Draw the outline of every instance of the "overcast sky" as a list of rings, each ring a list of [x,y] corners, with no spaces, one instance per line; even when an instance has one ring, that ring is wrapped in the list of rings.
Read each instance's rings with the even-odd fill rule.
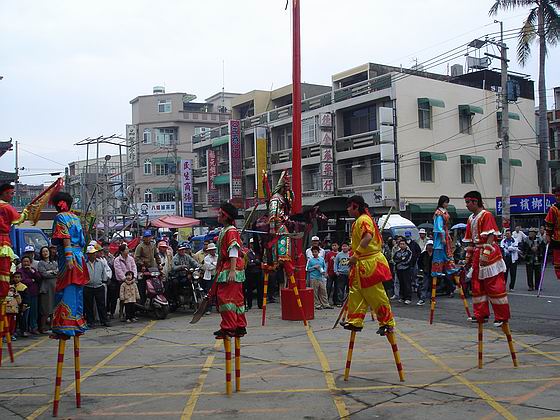
[[[25,167],[22,175],[62,170],[68,162],[85,158],[85,148],[73,145],[80,139],[101,135],[124,134],[125,125],[131,121],[130,99],[150,92],[154,85],[165,85],[167,92],[177,91],[194,93],[200,101],[222,89],[222,61],[225,61],[225,87],[226,91],[243,93],[253,89],[278,88],[291,82],[291,8],[284,10],[286,0],[98,0],[94,1],[70,0],[0,0],[0,75],[4,77],[0,84],[0,140],[18,140],[20,144],[20,167]],[[422,62],[500,28],[487,13],[494,0],[344,0],[301,0],[302,81],[328,85],[332,74],[368,62],[373,62],[410,67],[415,59]],[[549,50],[547,69],[547,89],[560,85],[560,59],[559,48]],[[538,74],[537,45],[529,65],[522,69],[515,60],[516,40],[511,40],[510,45],[511,69],[530,74],[535,82]],[[500,12],[497,18],[504,21],[506,31],[520,27],[529,9],[519,9],[508,13]],[[0,170],[14,171],[14,152],[0,158]],[[42,176],[21,177],[23,183],[39,183],[51,178]],[[548,90],[548,106],[553,107],[552,90]],[[443,65],[434,70],[445,73],[447,66]],[[464,64],[464,58],[449,63]]]

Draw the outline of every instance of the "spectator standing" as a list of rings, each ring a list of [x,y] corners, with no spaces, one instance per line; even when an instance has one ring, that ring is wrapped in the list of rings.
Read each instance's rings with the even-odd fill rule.
[[[543,242],[545,241],[546,233],[545,226],[543,225],[541,225],[537,234],[537,235],[535,236]]]
[[[126,315],[126,322],[128,323],[133,322],[138,320],[135,316],[136,306],[136,302],[140,301],[140,296],[138,288],[132,271],[127,271],[125,274],[125,281],[121,283],[119,295],[120,301],[124,304]]]
[[[311,245],[306,251],[306,259],[308,260],[313,257],[312,252],[312,247],[316,246],[319,250],[319,257],[323,258],[324,260],[325,256],[325,251],[320,245],[320,240],[318,236],[313,236],[311,239]]]
[[[342,242],[342,250],[336,256],[334,262],[334,270],[336,277],[336,291],[334,303],[340,308],[345,300],[346,300],[348,292],[348,282],[350,267],[349,260],[350,262],[349,245],[347,242]]]
[[[419,246],[417,242],[412,240],[412,233],[409,231],[405,231],[405,237],[406,243],[412,253],[412,258],[410,264],[410,268],[411,290],[417,291],[417,272],[418,274],[417,263],[418,259],[423,249]]]
[[[18,271],[21,273],[22,281],[27,287],[27,297],[29,304],[29,320],[28,325],[30,333],[36,335],[39,333],[38,329],[39,307],[39,296],[41,277],[38,271],[32,267],[32,262],[30,256],[25,256],[21,258],[21,267]]]
[[[542,257],[544,253],[544,240],[538,238],[538,228],[530,228],[528,237],[519,245],[520,250],[523,252],[525,260],[528,291],[538,290],[540,284]]]
[[[214,243],[210,243],[207,248],[207,254],[204,258],[204,262],[203,265],[204,269],[203,282],[202,286],[205,292],[208,293],[212,286],[216,272],[218,257],[216,254],[217,248]],[[210,314],[211,306],[212,302],[210,302],[207,308],[206,314]]]
[[[527,235],[522,231],[522,227],[519,225],[515,227],[515,231],[514,231],[511,236],[516,242],[518,244],[522,243],[527,237]]]
[[[256,286],[257,292],[257,300],[258,308],[261,309],[263,301],[263,284],[261,262],[260,256],[256,252],[254,248],[254,241],[252,237],[249,241],[249,249],[247,253],[247,257],[245,289],[245,300],[247,309],[251,309],[253,300],[253,291]]]
[[[432,267],[433,253],[434,245],[432,240],[428,240],[424,250],[421,254],[419,258],[418,265],[422,271],[423,275],[423,279],[419,289],[419,300],[417,303],[418,306],[423,306],[430,295],[432,279]]]
[[[159,269],[159,266],[161,263],[154,243],[152,242],[153,236],[150,230],[146,230],[143,235],[141,243],[136,247],[135,254],[135,258],[136,262],[139,267],[144,267],[147,269],[154,268]]]
[[[509,284],[509,290],[514,291],[515,286],[517,269],[518,253],[518,242],[514,239],[511,230],[506,230],[505,234],[505,238],[501,240],[500,246],[502,249],[506,266],[505,280],[507,284],[508,272],[509,274],[510,281]],[[523,237],[518,234],[519,239]]]
[[[411,304],[411,282],[413,254],[404,238],[399,241],[399,249],[395,254],[393,259],[394,259],[396,265],[397,275],[400,287],[400,301],[407,305]]]
[[[31,262],[31,266],[36,270],[37,270],[39,261],[35,259],[35,249],[33,245],[28,245],[24,248],[24,252],[23,256],[25,256],[29,257]]]
[[[207,253],[207,249],[210,243],[210,241],[209,240],[205,240],[202,248],[194,254],[194,257],[201,266],[204,262],[204,259]]]
[[[393,293],[390,299],[393,300],[399,299],[400,295],[400,285],[396,273],[396,262],[394,258],[397,251],[399,251],[399,242],[404,239],[402,236],[396,236],[391,252],[391,261],[393,261],[394,272],[393,283]]]
[[[17,328],[19,328],[19,333],[17,334],[23,337],[29,337],[28,328],[29,306],[28,294],[27,291],[27,287],[22,281],[22,276],[20,271],[17,271],[12,274],[11,278],[11,282],[15,288],[16,292],[20,295],[22,304],[21,302],[19,312],[17,315],[16,320]]]
[[[10,335],[13,341],[17,340],[15,335],[17,316],[19,312],[22,301],[22,299],[15,287],[15,285],[11,284],[9,290],[7,297],[5,298],[6,308],[6,315],[7,325],[4,326],[4,331],[7,331]]]
[[[48,247],[41,247],[40,254],[41,259],[38,264],[38,271],[42,278],[40,289],[39,291],[40,295],[40,308],[41,316],[39,326],[39,331],[44,334],[50,328],[48,320],[53,315],[55,304],[55,292],[56,280],[58,273],[58,265],[56,259],[51,259],[51,254]]]
[[[327,294],[326,283],[326,266],[324,258],[319,256],[319,247],[314,245],[311,249],[312,257],[307,260],[306,270],[312,283],[315,296],[315,308],[319,310],[322,309],[332,309],[329,303]]]
[[[94,304],[95,304],[100,321],[103,326],[109,327],[110,325],[107,319],[107,312],[105,306],[105,285],[108,281],[108,277],[103,262],[98,259],[98,251],[94,246],[89,245],[86,251],[87,257],[87,267],[89,275],[89,281],[84,287],[83,295],[84,297],[84,306],[88,327],[93,328],[95,323]]]
[[[157,255],[160,261],[161,271],[164,281],[168,279],[168,276],[172,269],[173,265],[172,261],[173,257],[172,252],[170,254],[168,244],[164,241],[160,241],[158,244],[158,248]]]
[[[119,295],[121,284],[125,281],[127,272],[131,271],[135,280],[138,276],[137,267],[134,257],[130,255],[130,251],[127,244],[124,243],[119,246],[118,254],[114,262],[115,282],[118,287]],[[114,296],[112,294],[112,298],[108,303],[108,311],[111,316],[115,315],[118,295]],[[119,308],[119,316],[121,321],[125,320],[124,303],[120,301]]]
[[[384,241],[382,249],[383,254],[388,262],[391,272],[392,279],[383,283],[386,293],[388,297],[392,297],[394,294],[394,285],[395,271],[394,264],[392,259],[393,255],[392,251],[394,246],[394,242],[393,238],[389,236],[386,241]]]
[[[336,295],[337,294],[336,283],[336,274],[334,270],[334,261],[338,253],[339,246],[337,242],[333,242],[331,245],[331,249],[325,255],[325,261],[327,268],[327,285],[326,283],[327,291],[327,296],[328,300],[334,304],[339,300]]]
[[[426,247],[426,244],[429,239],[427,238],[426,231],[424,228],[420,228],[418,232],[419,234],[419,238],[414,241],[418,244],[418,245],[422,253],[425,249]]]
[[[169,240],[169,245],[171,248],[174,255],[175,253],[176,255],[179,244],[178,239],[179,235],[178,232],[174,232],[171,236]]]

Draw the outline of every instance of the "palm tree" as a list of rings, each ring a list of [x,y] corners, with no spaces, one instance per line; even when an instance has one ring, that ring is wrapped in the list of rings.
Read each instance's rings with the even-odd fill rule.
[[[539,131],[538,135],[540,156],[539,175],[541,192],[548,193],[550,189],[550,181],[548,165],[548,129],[545,72],[545,64],[547,52],[547,44],[554,46],[560,39],[560,0],[496,0],[488,15],[496,15],[499,9],[506,10],[527,7],[531,8],[518,35],[517,58],[522,67],[526,64],[531,53],[531,45],[538,36],[539,48],[539,77],[538,81],[539,115]]]

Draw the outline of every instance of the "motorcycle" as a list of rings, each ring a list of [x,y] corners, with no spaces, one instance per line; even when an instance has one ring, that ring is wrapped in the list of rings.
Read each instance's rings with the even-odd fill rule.
[[[160,271],[156,268],[150,268],[141,274],[139,285],[142,289],[140,293],[144,303],[137,303],[137,309],[142,312],[147,313],[153,313],[157,319],[165,319],[169,313],[169,303],[164,293],[164,285],[162,280]]]
[[[171,313],[182,307],[188,307],[193,310],[196,311],[200,302],[204,296],[204,292],[200,284],[202,277],[201,270],[198,268],[190,268],[190,269],[179,270],[170,273],[166,288],[166,295],[169,297]]]

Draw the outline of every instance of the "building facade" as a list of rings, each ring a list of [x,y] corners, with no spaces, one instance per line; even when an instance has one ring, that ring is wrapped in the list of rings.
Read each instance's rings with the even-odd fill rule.
[[[451,211],[458,220],[465,217],[463,194],[472,189],[480,190],[489,208],[495,208],[496,197],[501,195],[500,157],[501,153],[499,96],[500,74],[486,70],[451,77],[368,63],[332,76],[332,85],[313,95],[304,95],[302,102],[302,181],[304,206],[321,203],[321,210],[331,212],[328,231],[340,230],[345,211],[345,197],[360,193],[377,212],[387,211],[391,206],[419,223],[431,219],[439,195],[446,194],[451,198]],[[267,171],[274,185],[283,170],[291,170],[292,155],[291,148],[291,94],[276,105],[265,100],[268,92],[256,91],[238,97],[233,105],[233,116],[240,120],[241,180],[245,208],[249,208],[257,196],[257,189],[263,168]],[[220,200],[232,198],[231,153],[232,135],[229,124],[193,136],[193,151],[197,156],[194,173],[197,196],[196,217],[212,219],[212,209]],[[513,76],[519,84],[521,93],[516,103],[511,105],[509,114],[513,188],[512,194],[530,194],[538,191],[535,149],[533,81]],[[264,138],[266,147],[257,141]],[[290,86],[282,89],[292,92]]]

